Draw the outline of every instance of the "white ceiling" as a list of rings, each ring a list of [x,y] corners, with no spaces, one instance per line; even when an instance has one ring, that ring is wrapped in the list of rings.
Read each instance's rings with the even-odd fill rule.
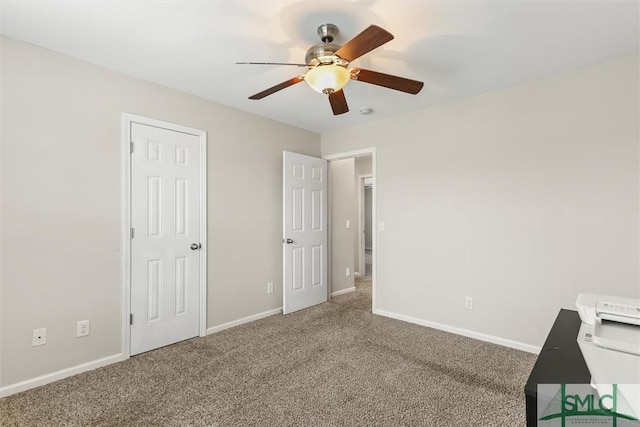
[[[230,106],[316,132],[321,133],[521,83],[531,79],[563,72],[639,53],[639,1],[257,1],[4,1],[2,5],[1,30],[5,35]],[[415,96],[360,82],[350,82],[344,90],[351,112],[334,117],[326,96],[316,93],[303,82],[258,101],[248,100],[248,96],[298,75],[305,69],[288,66],[235,65],[236,61],[303,62],[307,47],[320,42],[315,30],[321,23],[333,23],[339,27],[340,33],[334,43],[343,44],[371,24],[379,25],[395,35],[394,40],[354,61],[352,65],[426,82],[422,92]],[[361,107],[372,107],[375,113],[366,117],[358,113]]]

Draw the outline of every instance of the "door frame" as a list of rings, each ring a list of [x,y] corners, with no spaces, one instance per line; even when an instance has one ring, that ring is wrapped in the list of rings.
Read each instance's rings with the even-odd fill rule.
[[[172,130],[193,135],[199,137],[200,155],[200,233],[199,237],[202,247],[199,251],[200,262],[199,277],[199,307],[200,311],[199,326],[199,336],[204,337],[207,333],[207,198],[207,131],[188,127],[125,112],[122,116],[123,129],[122,140],[122,214],[122,334],[122,351],[123,359],[128,359],[130,355],[130,336],[131,290],[131,161],[130,143],[131,126],[135,123]]]
[[[376,165],[376,147],[372,147],[351,151],[327,155],[321,157],[329,162],[337,160],[341,160],[360,157],[372,156],[372,172],[371,174],[373,182],[372,195],[372,220],[373,228],[372,243],[373,247],[372,254],[372,313],[377,314],[377,236],[378,230],[376,226],[377,222],[377,190]],[[329,284],[328,282],[329,294],[331,291],[331,253],[332,249],[331,232],[328,235],[328,264],[329,272],[328,276]],[[329,187],[328,192],[328,208],[329,230],[331,229],[331,192]]]

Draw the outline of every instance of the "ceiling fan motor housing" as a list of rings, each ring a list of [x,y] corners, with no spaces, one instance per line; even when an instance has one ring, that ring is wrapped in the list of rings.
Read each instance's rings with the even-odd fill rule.
[[[314,66],[331,64],[336,63],[336,61],[340,59],[334,54],[341,46],[331,43],[321,43],[315,45],[308,49],[305,58],[305,62],[310,66]]]

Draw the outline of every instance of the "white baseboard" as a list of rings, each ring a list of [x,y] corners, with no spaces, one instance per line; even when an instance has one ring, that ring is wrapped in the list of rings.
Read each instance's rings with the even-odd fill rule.
[[[127,359],[121,353],[69,368],[3,387],[0,387],[0,398],[4,397],[66,378],[75,375]],[[207,335],[237,326],[274,315],[282,312],[282,308],[271,310],[213,327],[207,328]]]
[[[15,394],[24,391],[47,384],[75,375],[112,364],[126,359],[121,352],[120,354],[110,356],[65,369],[6,386],[0,388],[0,398]]]
[[[278,314],[282,313],[282,307],[276,309],[270,310],[264,312],[249,316],[229,322],[219,325],[211,327],[207,329],[207,335],[222,331],[233,327],[248,323],[268,317]]]
[[[355,287],[351,287],[349,288],[337,291],[331,293],[331,297],[334,297],[340,295],[346,294],[352,292],[353,292],[357,289]]]
[[[75,375],[122,361],[126,359],[122,353],[120,353],[48,374],[6,386],[0,388],[0,398],[8,396],[66,378]],[[541,347],[531,345],[490,335],[425,320],[382,310],[374,309],[374,314],[440,330],[524,351],[536,354],[540,353]],[[207,335],[274,315],[282,312],[282,308],[278,308],[215,326],[207,329]],[[355,291],[354,287],[331,293],[331,297]]]
[[[382,310],[373,310],[374,314],[395,319],[452,333],[512,348],[536,354],[540,354],[541,347],[531,345],[490,335],[464,329],[447,325],[395,313]]]

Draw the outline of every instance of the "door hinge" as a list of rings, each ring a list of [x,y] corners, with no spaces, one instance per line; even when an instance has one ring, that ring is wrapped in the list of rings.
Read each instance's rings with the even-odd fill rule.
[[[135,232],[134,234],[134,229],[132,226],[130,234],[130,238],[133,239],[134,237]]]
[[[133,325],[133,315],[134,314],[130,313],[130,325]]]
[[[130,142],[130,153],[133,153],[134,151],[134,143],[132,142]]]

